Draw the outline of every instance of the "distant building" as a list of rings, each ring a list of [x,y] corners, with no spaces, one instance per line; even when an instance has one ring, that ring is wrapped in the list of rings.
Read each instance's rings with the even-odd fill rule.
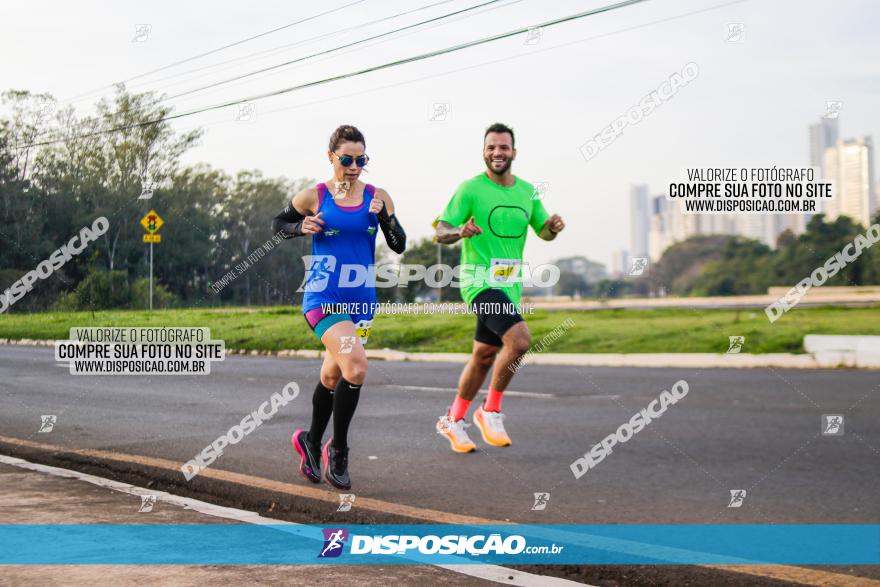
[[[824,175],[825,167],[824,158],[826,149],[833,146],[837,143],[839,136],[839,119],[823,117],[818,123],[809,126],[810,166],[820,168]]]
[[[576,256],[557,260],[553,263],[559,268],[560,273],[570,273],[582,276],[586,283],[595,283],[604,279],[608,276],[605,265],[597,262],[592,261],[582,256]]]
[[[809,126],[809,166],[816,169],[816,180],[827,178],[824,160],[825,151],[837,143],[839,136],[839,117],[830,118],[826,116],[821,118],[818,122]],[[796,235],[805,232],[807,224],[814,214],[810,213],[796,213],[792,214],[775,215],[771,217],[768,236],[773,242],[768,244],[775,247],[775,241],[782,232],[789,230]],[[817,212],[823,212],[823,202],[819,200]]]
[[[645,184],[639,184],[630,186],[630,252],[633,257],[647,256],[649,252],[649,236],[651,209],[650,211],[649,187]]]
[[[863,226],[869,226],[877,207],[876,194],[874,189],[875,179],[873,164],[873,144],[871,138],[866,136],[855,139],[838,140],[835,145],[826,149],[824,159],[825,177],[833,181],[832,198],[825,201],[825,211],[829,220],[842,216],[848,216]]]
[[[621,249],[612,250],[611,257],[611,262],[609,268],[609,273],[611,277],[619,277],[627,275],[629,273],[630,265],[630,255],[629,251]]]

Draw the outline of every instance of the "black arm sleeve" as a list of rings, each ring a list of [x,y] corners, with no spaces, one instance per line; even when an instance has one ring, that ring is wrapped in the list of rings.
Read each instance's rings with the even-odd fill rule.
[[[290,201],[281,213],[274,218],[272,224],[272,229],[275,234],[281,233],[282,238],[287,239],[303,236],[302,229],[302,222],[305,217],[296,210]]]
[[[384,205],[381,210],[377,215],[379,223],[388,245],[393,251],[399,254],[403,253],[406,247],[406,236],[402,227],[394,214],[389,215]]]

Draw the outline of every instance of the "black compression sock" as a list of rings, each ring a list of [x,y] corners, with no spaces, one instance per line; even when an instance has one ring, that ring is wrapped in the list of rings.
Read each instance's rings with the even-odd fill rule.
[[[332,444],[334,448],[347,448],[347,436],[350,424],[357,406],[362,385],[356,385],[352,384],[341,377],[336,387],[333,397],[333,417],[334,427]]]
[[[308,434],[309,442],[314,446],[320,448],[323,436],[332,414],[334,401],[333,399],[334,391],[326,387],[319,381],[313,394],[312,401],[313,408],[311,425]]]

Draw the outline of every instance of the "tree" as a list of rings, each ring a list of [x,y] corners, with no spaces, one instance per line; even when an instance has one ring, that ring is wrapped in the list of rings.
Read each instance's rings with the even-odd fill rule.
[[[702,273],[706,264],[710,261],[716,261],[722,258],[725,249],[734,237],[726,235],[698,235],[674,244],[665,250],[660,260],[649,268],[649,276],[643,280],[648,280],[650,289],[655,292],[672,293],[678,295],[686,295],[692,290],[696,281]]]
[[[439,245],[430,238],[425,238],[413,243],[408,243],[407,249],[400,257],[400,264],[409,264],[422,265],[428,268],[438,264],[445,265],[450,268],[442,273],[437,272],[436,277],[440,280],[447,275],[452,277],[451,271],[460,264],[460,243],[453,246]],[[451,302],[461,302],[460,289],[451,285],[444,287],[430,287],[425,280],[421,280],[408,282],[407,286],[396,288],[398,295],[405,301],[411,302],[419,298],[426,298]]]

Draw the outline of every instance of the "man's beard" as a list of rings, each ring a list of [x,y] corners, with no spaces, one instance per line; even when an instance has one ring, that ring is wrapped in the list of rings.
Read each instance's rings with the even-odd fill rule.
[[[484,158],[484,161],[488,169],[492,172],[498,175],[502,175],[506,173],[510,169],[512,162],[511,158],[506,158],[504,167],[497,171],[493,165],[492,158]]]

